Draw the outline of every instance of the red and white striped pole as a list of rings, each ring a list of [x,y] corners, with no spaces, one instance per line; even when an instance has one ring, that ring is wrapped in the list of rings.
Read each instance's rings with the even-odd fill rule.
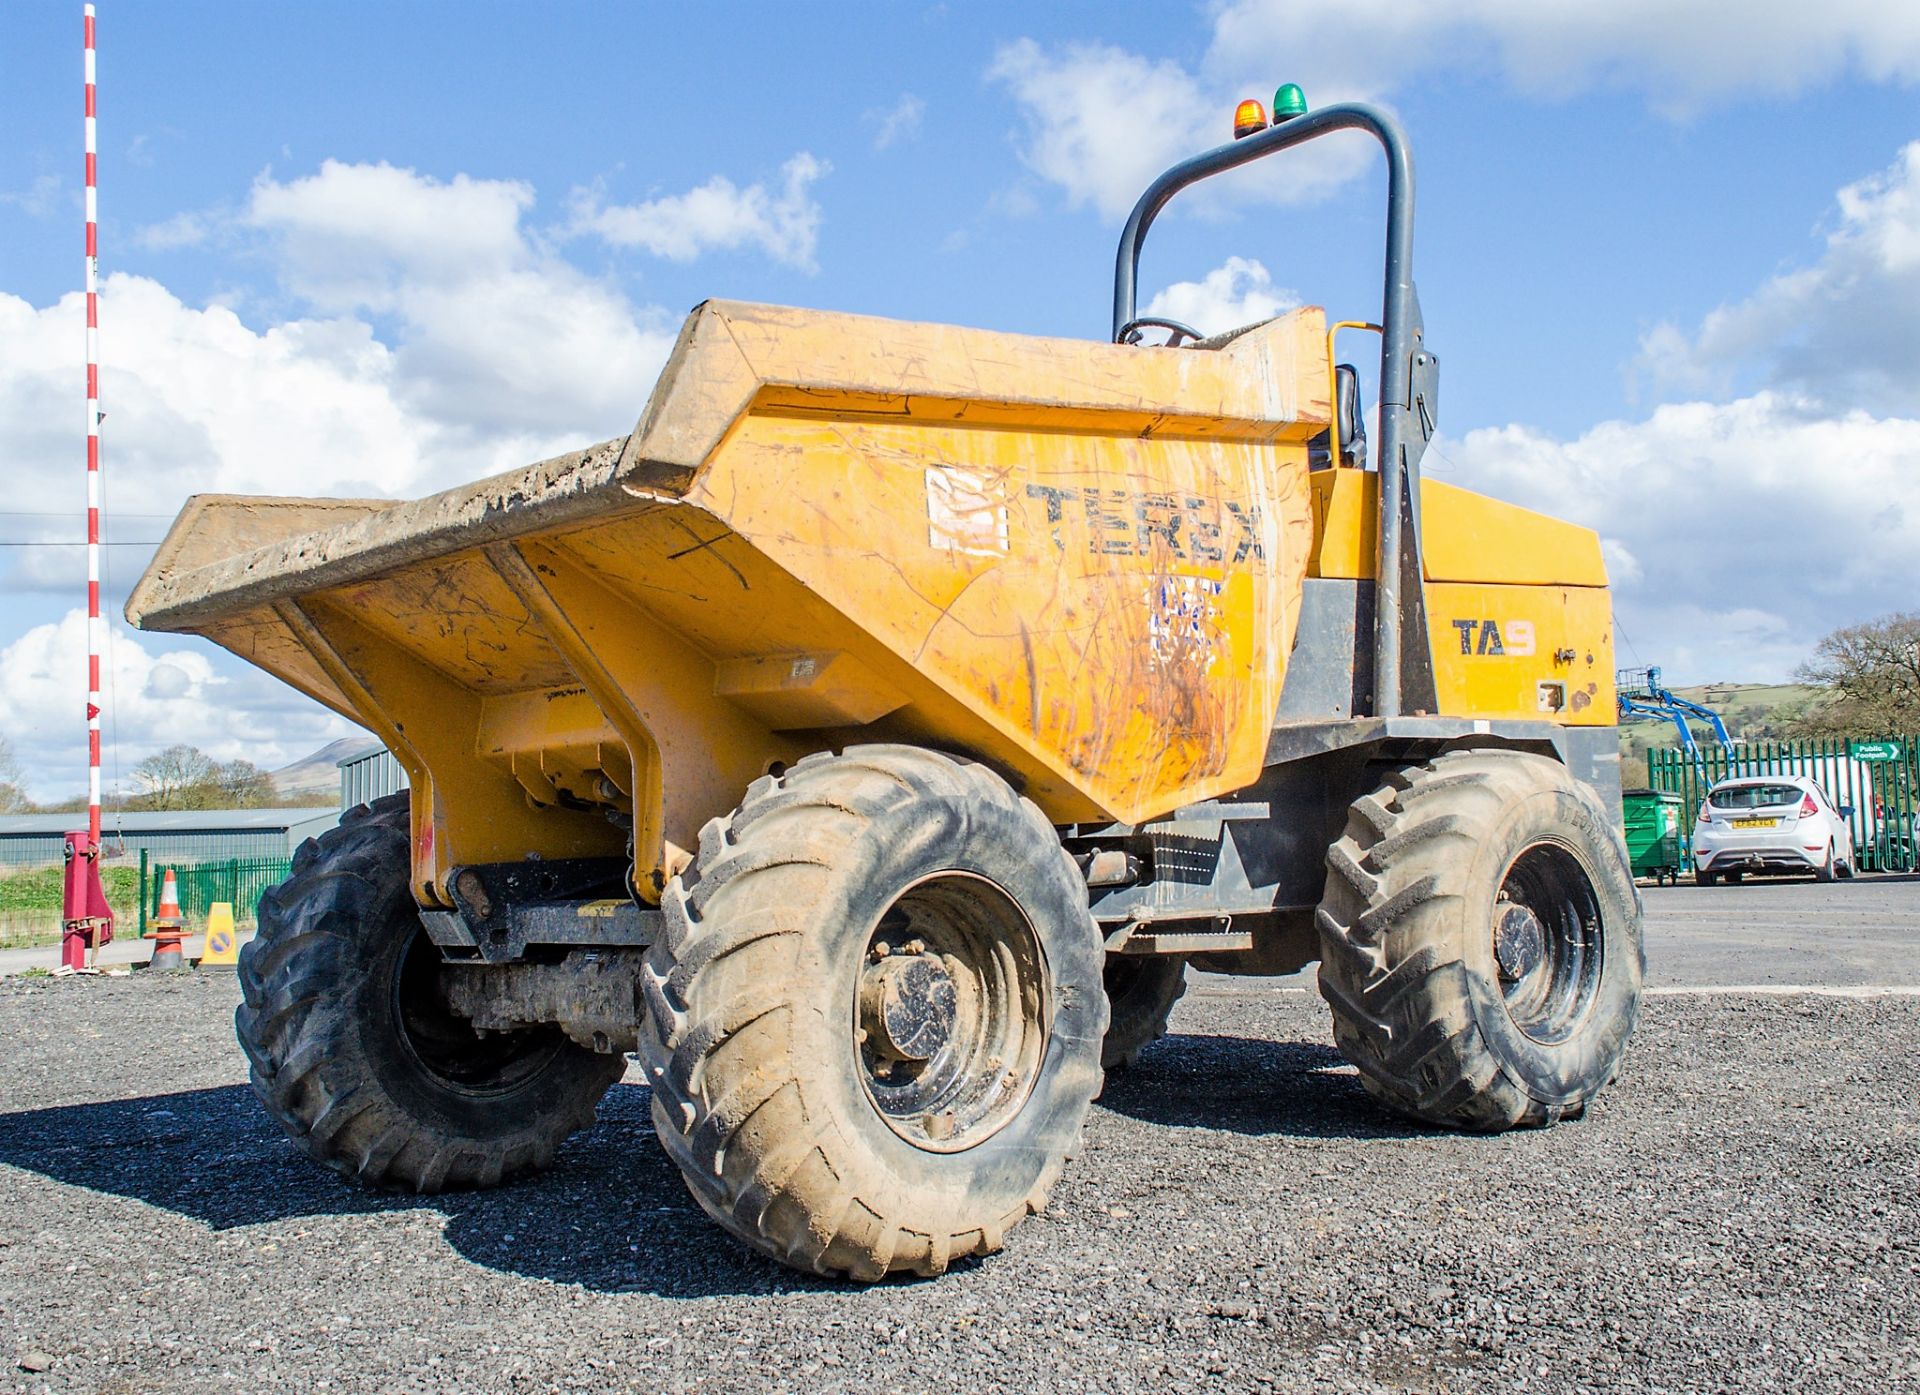
[[[98,257],[97,188],[95,7],[91,3],[84,5],[85,247],[87,450],[88,675],[87,716],[89,771],[89,846],[97,852],[101,834],[101,478],[100,473],[97,262]]]
[[[88,971],[91,953],[112,939],[113,919],[99,872],[101,824],[101,627],[100,586],[101,506],[99,430],[97,251],[95,6],[84,5],[85,125],[85,251],[87,442],[88,670],[89,823],[87,832],[66,834],[61,973]]]
[[[89,765],[89,830],[67,834],[60,973],[85,972],[91,951],[111,938],[112,920],[98,872],[101,825],[100,538],[101,502],[99,436],[98,365],[95,6],[84,5],[85,244],[88,616],[87,625],[88,666],[87,717]]]
[[[101,503],[99,437],[98,360],[95,7],[84,5],[85,247],[87,441],[88,674],[87,717],[89,766],[89,817],[87,834],[68,834],[61,970],[75,973],[88,968],[92,952],[111,938],[112,923],[99,878],[101,819],[101,645],[100,574]]]

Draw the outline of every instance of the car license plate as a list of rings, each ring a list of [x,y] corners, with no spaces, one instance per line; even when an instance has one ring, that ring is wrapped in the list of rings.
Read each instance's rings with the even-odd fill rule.
[[[1771,828],[1777,826],[1777,820],[1772,818],[1748,818],[1731,820],[1731,826],[1738,829]]]

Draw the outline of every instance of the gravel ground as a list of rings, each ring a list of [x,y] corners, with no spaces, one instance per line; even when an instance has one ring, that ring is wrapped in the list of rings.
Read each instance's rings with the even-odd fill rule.
[[[1308,993],[1202,978],[1168,1038],[1111,1087],[1049,1212],[1016,1230],[1005,1253],[937,1280],[854,1289],[807,1280],[747,1255],[699,1214],[651,1140],[644,1087],[616,1086],[596,1130],[573,1141],[547,1177],[503,1191],[426,1200],[366,1195],[300,1159],[253,1102],[230,1031],[232,976],[0,984],[0,1391],[793,1391],[1540,1390],[1920,1390],[1920,1144],[1914,1105],[1920,998],[1652,998],[1621,1079],[1584,1122],[1494,1139],[1406,1129],[1380,1115],[1329,1046],[1325,1009]],[[53,1358],[44,1373],[15,1367],[29,1352]]]

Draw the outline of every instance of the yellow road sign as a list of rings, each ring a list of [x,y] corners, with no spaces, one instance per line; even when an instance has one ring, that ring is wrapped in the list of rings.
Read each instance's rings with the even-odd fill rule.
[[[217,902],[210,905],[205,949],[199,962],[203,966],[231,966],[237,964],[238,948],[232,903]]]

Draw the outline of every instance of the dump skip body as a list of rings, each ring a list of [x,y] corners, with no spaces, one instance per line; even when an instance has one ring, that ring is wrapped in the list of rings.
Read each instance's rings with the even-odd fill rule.
[[[202,634],[377,732],[412,778],[417,894],[446,905],[445,876],[458,864],[620,854],[633,821],[637,890],[650,897],[695,847],[699,828],[767,768],[849,740],[901,739],[976,756],[1008,774],[1055,822],[1134,821],[1248,784],[1259,771],[1285,672],[1314,535],[1306,442],[1328,426],[1327,361],[1322,313],[1302,310],[1200,351],[1159,351],[712,301],[693,312],[634,435],[415,502],[199,498],[190,503],[128,605],[136,625]]]

